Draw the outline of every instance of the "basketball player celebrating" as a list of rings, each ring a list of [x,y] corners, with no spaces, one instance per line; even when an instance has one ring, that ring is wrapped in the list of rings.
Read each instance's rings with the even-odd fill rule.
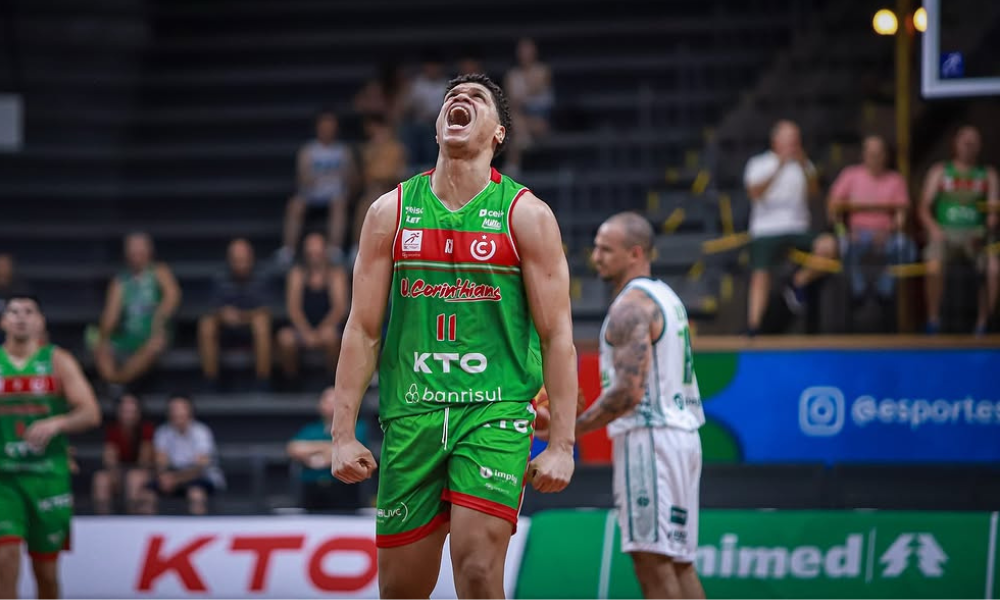
[[[600,333],[601,396],[577,419],[576,434],[581,435],[606,426],[613,441],[613,486],[622,537],[622,550],[630,554],[645,598],[705,598],[693,561],[697,545],[699,484],[702,458],[698,428],[705,422],[694,370],[687,315],[681,300],[664,282],[650,278],[653,231],[647,220],[635,213],[620,213],[607,220],[598,230],[592,257],[599,276],[613,285],[615,296]]]
[[[75,359],[65,350],[39,342],[45,330],[45,322],[36,299],[25,296],[13,296],[7,301],[0,323],[8,338],[0,350],[0,444],[3,448],[0,458],[0,598],[16,598],[20,563],[20,544],[25,540],[32,560],[39,598],[59,598],[57,555],[69,542],[72,501],[69,467],[68,443],[64,434],[80,432],[100,425],[101,415],[93,391]]]
[[[380,419],[384,432],[377,510],[378,569],[381,598],[428,598],[437,581],[444,539],[451,532],[451,555],[458,597],[503,597],[503,567],[508,543],[516,524],[526,476],[540,492],[557,492],[566,487],[573,473],[574,422],[577,394],[576,357],[572,341],[568,271],[558,226],[551,210],[528,190],[489,166],[510,133],[510,116],[502,90],[484,75],[466,75],[450,81],[436,125],[439,154],[435,169],[406,181],[374,202],[364,221],[355,271],[353,303],[343,338],[343,349],[337,372],[333,426],[333,474],[349,484],[369,478],[377,466],[371,453],[353,437],[360,402],[379,359]],[[534,414],[530,401],[542,385],[542,372],[552,407],[549,447],[528,466]],[[387,298],[392,300],[382,357],[378,353]]]

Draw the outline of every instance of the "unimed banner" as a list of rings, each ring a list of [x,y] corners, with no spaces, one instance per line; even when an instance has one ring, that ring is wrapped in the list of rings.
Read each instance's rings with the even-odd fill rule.
[[[708,598],[996,598],[997,513],[951,513],[863,511],[762,511],[706,510],[702,512],[696,564]],[[628,556],[620,552],[620,536],[613,511],[552,511],[535,515],[517,586],[517,598],[636,598],[642,596]]]
[[[65,598],[378,598],[376,550],[374,539],[374,518],[361,517],[301,516],[273,516],[265,517],[81,517],[74,520],[71,550],[59,560]],[[530,522],[523,518],[510,544],[505,571],[505,589],[511,598]],[[456,598],[448,546],[443,553],[441,575],[433,598]],[[20,597],[35,597],[30,566],[24,561]]]

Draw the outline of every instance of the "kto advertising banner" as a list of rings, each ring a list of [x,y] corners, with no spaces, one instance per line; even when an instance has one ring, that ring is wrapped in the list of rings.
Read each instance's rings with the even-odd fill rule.
[[[377,552],[374,540],[374,519],[361,517],[297,516],[273,516],[265,517],[81,517],[74,520],[72,535],[73,550],[60,557],[60,572],[64,597],[78,598],[378,598],[377,571]],[[530,522],[523,518],[510,544],[505,570],[505,591],[511,598]],[[438,584],[431,598],[456,598],[449,549],[446,545]],[[19,597],[35,597],[30,565],[25,558],[21,574]]]
[[[816,350],[697,353],[695,363],[708,423],[702,433],[707,460],[731,460],[751,462],[1000,462],[1000,386],[996,377],[1000,370],[1000,349],[958,350]]]
[[[704,510],[701,519],[696,565],[708,598],[995,598],[998,591],[995,576],[997,565],[997,513],[952,513],[857,511],[762,511]],[[620,536],[614,511],[552,511],[535,515],[517,586],[517,598],[634,598],[642,596],[628,556],[620,552]],[[572,578],[557,575],[572,572]]]

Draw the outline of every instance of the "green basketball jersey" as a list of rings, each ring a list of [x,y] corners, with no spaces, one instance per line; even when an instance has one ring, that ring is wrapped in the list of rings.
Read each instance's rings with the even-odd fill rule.
[[[24,432],[33,422],[67,412],[68,405],[53,374],[52,354],[55,348],[52,344],[41,347],[20,369],[14,365],[5,348],[0,348],[0,444],[4,450],[0,458],[0,472],[68,473],[68,443],[65,436],[59,435],[52,438],[46,448],[40,453],[30,448],[23,439]]]
[[[153,316],[162,299],[162,291],[153,268],[148,268],[138,274],[127,272],[119,274],[118,279],[122,287],[122,314],[117,328],[113,335],[115,341],[129,351],[134,351],[148,340],[152,332]]]
[[[983,227],[985,223],[985,213],[978,209],[977,203],[987,200],[988,181],[986,168],[978,166],[966,171],[958,171],[950,161],[944,164],[944,172],[941,186],[934,200],[936,219],[941,226],[947,229],[970,229]]]
[[[510,212],[526,188],[493,169],[487,187],[460,209],[452,212],[432,193],[430,172],[413,177],[397,187],[398,227],[393,247],[394,271],[390,298],[391,306],[380,366],[380,418],[384,420],[456,406],[505,401],[530,402],[542,385],[540,343],[531,318],[521,274],[520,261],[510,224]]]

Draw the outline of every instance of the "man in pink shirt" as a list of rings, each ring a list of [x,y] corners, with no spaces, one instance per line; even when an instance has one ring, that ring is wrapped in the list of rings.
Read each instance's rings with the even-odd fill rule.
[[[888,168],[888,149],[885,141],[881,136],[873,135],[864,139],[862,164],[846,167],[832,185],[828,201],[828,209],[831,221],[836,222],[846,213],[847,234],[840,239],[841,253],[848,268],[854,301],[863,301],[867,290],[867,283],[860,267],[861,257],[873,252],[884,257],[888,264],[901,264],[913,261],[916,256],[915,245],[902,232],[909,203],[907,185],[899,173]],[[881,273],[876,284],[878,299],[884,303],[891,301],[894,289],[894,280],[887,270]]]

